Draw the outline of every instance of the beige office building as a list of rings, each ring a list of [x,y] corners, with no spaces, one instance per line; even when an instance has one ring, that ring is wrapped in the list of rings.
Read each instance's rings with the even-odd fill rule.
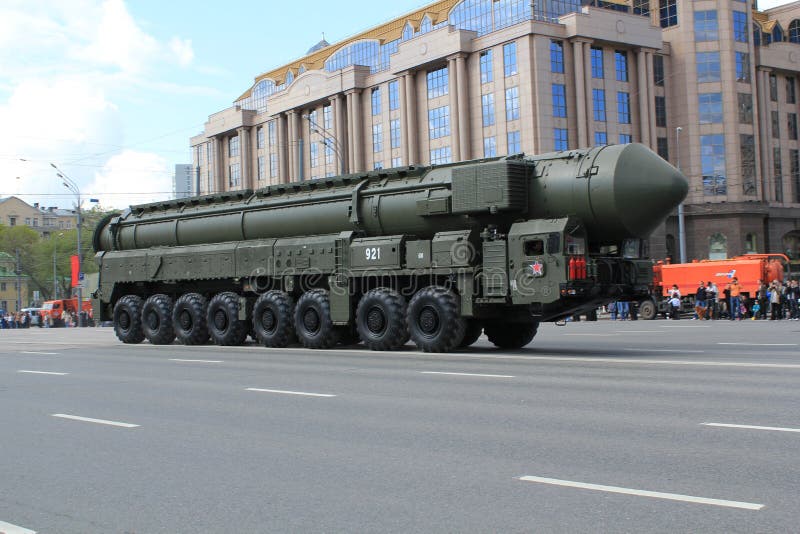
[[[442,0],[335,44],[321,42],[300,59],[257,76],[232,107],[211,115],[202,133],[192,138],[195,177],[202,193],[216,193],[398,166],[439,164],[520,152],[541,153],[600,144],[642,142],[684,171],[692,183],[685,207],[688,258],[728,257],[747,252],[788,252],[800,258],[800,168],[797,79],[800,68],[800,2],[760,13],[750,0],[538,0]],[[653,257],[678,257],[678,222],[674,216],[652,238]]]
[[[17,197],[13,196],[0,199],[0,223],[9,227],[20,226],[26,226],[38,232],[41,237],[48,237],[54,232],[65,230],[71,230],[77,228],[77,214],[75,210],[60,209],[56,207],[42,207],[37,203],[31,205]]]

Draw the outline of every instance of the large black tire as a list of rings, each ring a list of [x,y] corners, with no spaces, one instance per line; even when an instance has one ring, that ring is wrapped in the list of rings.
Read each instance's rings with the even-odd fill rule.
[[[330,349],[337,345],[340,339],[341,332],[333,324],[330,309],[330,305],[328,291],[321,289],[314,289],[306,292],[299,298],[295,308],[294,317],[295,331],[299,341],[304,347],[312,349]]]
[[[529,344],[536,335],[539,325],[538,321],[532,321],[528,323],[516,323],[492,322],[485,325],[484,330],[489,340],[498,348],[510,350],[519,349]]]
[[[473,344],[479,339],[483,332],[483,323],[475,319],[471,319],[467,321],[467,325],[464,337],[458,348],[465,348],[470,346]]]
[[[223,292],[214,296],[208,304],[207,319],[208,328],[211,339],[215,344],[222,346],[231,346],[242,345],[245,341],[250,330],[247,321],[239,320],[239,296],[232,292]]]
[[[142,326],[142,310],[143,302],[141,297],[134,295],[125,295],[115,304],[113,312],[113,321],[115,333],[119,340],[127,344],[137,344],[142,342],[145,338]]]
[[[640,318],[644,320],[652,320],[656,318],[657,314],[657,307],[654,301],[650,300],[644,300],[639,304],[639,308],[638,313]]]
[[[207,301],[204,296],[197,293],[187,293],[178,298],[173,307],[172,321],[177,340],[184,345],[201,345],[207,343],[209,339],[209,334],[206,315],[207,309]]]
[[[396,350],[405,345],[409,338],[409,334],[406,322],[406,315],[407,307],[405,299],[396,291],[386,288],[378,288],[369,291],[363,295],[359,302],[356,313],[356,325],[359,335],[365,346],[372,350],[388,351]]]
[[[142,327],[145,336],[150,343],[156,345],[162,345],[171,344],[175,338],[175,333],[172,320],[173,302],[169,296],[162,294],[157,294],[149,297],[144,303],[142,310]]]
[[[273,290],[261,295],[255,302],[252,319],[252,327],[256,341],[263,346],[280,348],[289,346],[295,339],[293,311],[294,311],[294,301],[291,296],[282,291]]]
[[[466,320],[459,315],[459,304],[458,297],[450,290],[436,286],[429,286],[417,292],[411,300],[407,310],[407,320],[410,336],[419,349],[425,352],[449,352],[458,347],[464,338],[466,327]]]

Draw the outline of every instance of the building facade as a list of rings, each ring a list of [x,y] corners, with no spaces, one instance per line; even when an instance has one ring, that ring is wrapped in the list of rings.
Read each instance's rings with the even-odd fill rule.
[[[176,164],[173,179],[173,187],[176,199],[186,198],[197,194],[197,183],[195,166],[188,164]]]
[[[797,137],[797,80],[800,69],[800,2],[760,13],[751,0],[545,0],[442,0],[333,45],[322,42],[296,61],[259,75],[231,107],[210,116],[203,132],[191,139],[194,171],[201,195],[391,167],[438,164],[523,152],[542,153],[594,145],[641,142],[684,171],[692,183],[685,207],[688,258],[719,258],[749,252],[784,252],[800,257],[800,155]],[[651,239],[652,256],[677,258],[678,223],[672,216]]]
[[[52,232],[75,229],[77,225],[77,213],[73,210],[60,209],[56,207],[42,207],[37,203],[31,205],[17,197],[0,198],[0,223],[10,227],[17,226],[27,226],[38,232],[43,237],[49,237]]]
[[[4,252],[0,252],[0,311],[7,313],[14,313],[27,306],[28,302],[29,288],[29,277],[26,275],[17,275],[16,264],[15,258]],[[20,305],[18,306],[18,297]]]

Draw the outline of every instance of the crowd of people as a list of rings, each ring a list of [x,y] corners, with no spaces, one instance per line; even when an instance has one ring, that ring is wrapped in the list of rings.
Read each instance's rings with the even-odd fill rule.
[[[32,316],[27,312],[18,312],[14,313],[0,313],[0,329],[6,329],[29,328],[32,323]]]
[[[800,286],[796,279],[789,282],[773,281],[770,285],[759,279],[756,294],[749,296],[743,292],[739,279],[735,277],[720,291],[715,283],[700,281],[694,292],[694,313],[693,320],[725,319],[734,320],[750,319],[755,320],[800,320]],[[674,284],[670,291],[669,301],[672,319],[678,319],[681,311],[681,292]]]

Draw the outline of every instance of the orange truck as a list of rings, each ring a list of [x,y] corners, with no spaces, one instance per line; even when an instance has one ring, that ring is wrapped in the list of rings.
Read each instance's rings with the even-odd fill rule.
[[[57,300],[45,301],[42,306],[41,316],[43,321],[53,326],[64,326],[64,312],[68,310],[75,320],[77,320],[77,313],[78,303],[77,299],[61,299]],[[92,314],[91,302],[87,300],[83,302],[82,310],[87,313],[87,317],[91,318]]]
[[[694,297],[700,281],[707,283],[712,280],[718,288],[720,299],[726,286],[736,277],[742,287],[742,293],[751,299],[757,293],[759,280],[769,283],[775,280],[782,281],[790,260],[784,254],[749,254],[724,260],[704,260],[681,264],[674,264],[659,262],[653,267],[654,274],[652,298],[639,304],[639,315],[644,319],[654,319],[659,313],[665,314],[668,310],[666,300],[670,296],[673,285],[677,286],[681,294],[682,310],[692,310],[694,306]]]

